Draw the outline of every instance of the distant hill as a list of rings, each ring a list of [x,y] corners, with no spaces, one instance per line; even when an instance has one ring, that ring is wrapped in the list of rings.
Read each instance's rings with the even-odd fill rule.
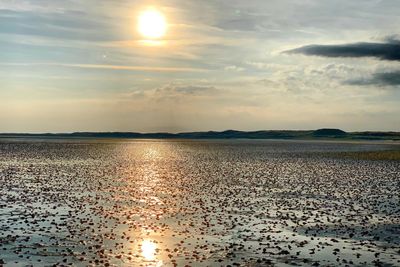
[[[320,129],[313,131],[313,136],[322,137],[343,137],[347,135],[348,134],[344,131],[339,129],[335,129],[323,128],[325,129]]]
[[[155,139],[300,139],[304,140],[323,139],[366,140],[400,140],[400,132],[348,132],[338,129],[323,128],[325,129],[311,130],[279,130],[243,131],[232,130],[220,131],[194,132],[172,133],[167,133],[163,132],[157,133],[118,132],[86,132],[64,133],[48,133],[36,134],[14,133],[6,133],[0,134],[0,138],[25,138],[29,137],[38,138],[112,138]]]

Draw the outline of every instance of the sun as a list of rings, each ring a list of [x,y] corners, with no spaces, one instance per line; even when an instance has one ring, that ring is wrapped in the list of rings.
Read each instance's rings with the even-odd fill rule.
[[[164,36],[166,32],[167,28],[167,25],[165,17],[162,13],[154,9],[149,9],[144,11],[139,15],[138,20],[138,30],[140,34],[144,37],[148,39],[158,39]]]

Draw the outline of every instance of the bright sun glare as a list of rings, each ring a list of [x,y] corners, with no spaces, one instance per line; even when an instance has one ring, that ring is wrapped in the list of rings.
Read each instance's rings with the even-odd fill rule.
[[[145,259],[150,261],[153,260],[154,260],[157,246],[156,245],[155,243],[149,240],[144,240],[142,243],[141,247],[142,255]]]
[[[163,14],[158,11],[153,9],[149,9],[149,10],[144,11],[139,15],[138,22],[138,29],[141,34],[146,38],[151,39],[158,39],[164,36],[166,32],[167,28],[167,26],[165,18]]]

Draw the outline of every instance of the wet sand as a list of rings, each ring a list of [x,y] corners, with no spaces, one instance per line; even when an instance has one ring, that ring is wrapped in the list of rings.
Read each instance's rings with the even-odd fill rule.
[[[400,161],[336,156],[341,153],[359,153],[365,151],[400,150],[398,145],[390,144],[244,140],[211,141],[125,140],[11,140],[1,139],[0,145],[0,266],[204,266],[348,266],[353,265],[400,266]]]

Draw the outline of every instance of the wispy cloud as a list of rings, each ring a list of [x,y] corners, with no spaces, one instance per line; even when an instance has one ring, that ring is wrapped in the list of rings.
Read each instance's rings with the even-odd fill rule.
[[[46,66],[63,67],[72,68],[95,69],[121,70],[132,71],[156,72],[206,72],[210,70],[199,68],[195,68],[173,67],[163,67],[141,66],[119,65],[97,64],[75,64],[53,63],[0,63],[1,66],[8,66],[25,67]]]
[[[380,86],[400,86],[400,70],[396,70],[398,71],[376,73],[369,77],[361,78],[357,79],[353,79],[346,81],[347,84],[354,85],[359,85]]]

